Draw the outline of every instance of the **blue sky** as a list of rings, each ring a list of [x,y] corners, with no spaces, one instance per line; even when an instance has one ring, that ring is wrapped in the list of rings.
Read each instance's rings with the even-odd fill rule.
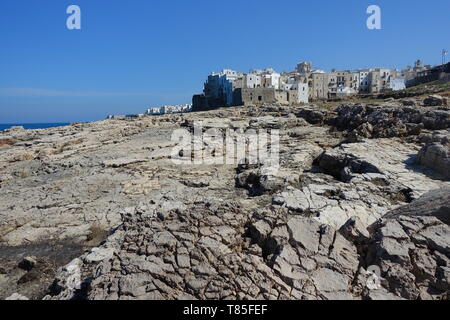
[[[121,0],[0,0],[0,123],[15,123],[89,121],[103,119],[107,114],[142,113],[147,107],[167,104],[190,103],[192,94],[201,92],[204,79],[212,71],[231,68],[246,72],[251,68],[272,67],[279,71],[290,71],[300,60],[313,61],[315,67],[327,70],[379,66],[400,68],[412,63],[419,58],[430,64],[441,63],[440,53],[443,48],[450,49],[450,0],[413,1],[405,0],[371,0],[320,1],[290,0],[271,1],[261,0],[179,0],[174,1],[140,0],[125,1]],[[366,28],[366,8],[372,4],[380,5],[382,12],[382,30],[371,31]],[[81,7],[82,30],[67,30],[66,25],[66,9],[71,3]]]

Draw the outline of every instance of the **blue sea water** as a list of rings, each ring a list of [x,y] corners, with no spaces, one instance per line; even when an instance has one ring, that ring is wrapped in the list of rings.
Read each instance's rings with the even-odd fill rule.
[[[69,125],[69,123],[36,123],[28,124],[22,123],[24,124],[0,124],[0,131],[2,131],[10,128],[14,126],[21,126],[25,128],[26,129],[43,129]]]

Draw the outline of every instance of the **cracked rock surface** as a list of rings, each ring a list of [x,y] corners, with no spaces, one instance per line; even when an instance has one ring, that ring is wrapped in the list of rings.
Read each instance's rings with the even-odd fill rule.
[[[123,120],[110,120],[42,130],[11,129],[0,133],[0,298],[21,299],[396,299],[448,299],[449,263],[449,186],[445,155],[435,158],[431,144],[447,146],[449,122],[440,106],[419,107],[419,111],[411,110],[399,103],[399,107],[346,105],[334,111],[295,107],[226,108],[207,112]],[[176,143],[170,139],[175,129],[192,130],[195,121],[202,121],[203,129],[256,130],[276,129],[280,132],[279,170],[265,164],[176,164],[171,160]],[[210,156],[221,154],[220,145],[207,143],[193,152],[208,150]],[[401,132],[402,122],[408,130]],[[389,132],[381,129],[390,125]]]

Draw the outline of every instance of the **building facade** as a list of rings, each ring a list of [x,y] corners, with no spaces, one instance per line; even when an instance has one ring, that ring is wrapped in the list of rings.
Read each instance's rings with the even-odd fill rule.
[[[312,73],[313,69],[313,65],[312,62],[299,62],[296,67],[296,69],[295,71],[300,74],[308,74]]]
[[[320,70],[314,70],[311,62],[299,62],[294,71],[279,73],[270,68],[262,70],[258,69],[253,69],[247,74],[228,69],[224,70],[220,73],[212,73],[205,82],[203,93],[193,96],[193,110],[203,110],[227,106],[248,105],[258,105],[266,103],[297,104],[309,103],[310,100],[320,100],[337,99],[361,93],[366,94],[375,94],[404,88],[404,72],[385,68],[359,69],[355,71],[347,70],[327,72]],[[419,72],[418,70],[429,70],[418,61],[412,71]]]

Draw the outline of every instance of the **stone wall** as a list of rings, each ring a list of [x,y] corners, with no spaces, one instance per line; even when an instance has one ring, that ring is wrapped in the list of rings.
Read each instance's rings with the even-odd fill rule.
[[[277,100],[275,96],[275,89],[273,88],[246,88],[242,89],[242,100],[245,106],[246,105],[260,105],[266,103],[275,103]]]

